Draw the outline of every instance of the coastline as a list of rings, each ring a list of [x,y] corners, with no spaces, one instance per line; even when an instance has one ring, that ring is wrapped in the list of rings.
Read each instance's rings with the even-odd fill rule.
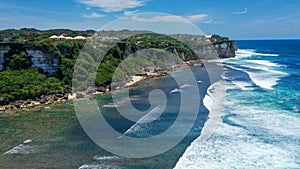
[[[87,97],[85,96],[93,97],[106,93],[110,92],[111,90],[109,86],[103,87],[105,86],[101,86],[101,87],[93,89],[91,93],[90,94],[84,93],[73,93],[69,91],[59,93],[55,93],[50,95],[44,95],[34,98],[23,100],[18,100],[12,101],[7,104],[3,105],[0,106],[0,115],[5,113],[18,112],[22,111],[23,109],[32,108],[60,103],[65,103],[63,102],[71,101],[76,98]],[[149,71],[130,76],[131,80],[124,85],[124,87],[117,87],[116,90],[121,90],[124,88],[129,88],[138,85],[138,83],[148,79],[153,78],[160,77],[168,75],[169,74],[165,71],[161,70],[156,70],[152,71]],[[203,65],[204,60],[195,59],[197,60],[193,60],[185,61],[185,64],[189,66],[190,67],[196,65],[204,66]],[[172,71],[177,71],[180,66],[179,65],[175,65],[173,66],[174,70]]]
[[[194,134],[198,134],[198,128],[194,128],[196,132],[191,132],[184,142],[165,154],[153,157],[146,160],[140,160],[121,158],[114,160],[93,160],[97,156],[101,157],[112,156],[108,152],[103,150],[93,143],[86,135],[78,122],[76,114],[73,108],[73,101],[68,101],[64,103],[56,103],[56,104],[25,109],[16,113],[9,113],[1,115],[1,122],[8,121],[7,128],[16,129],[22,129],[22,133],[19,137],[21,138],[12,143],[4,143],[3,153],[24,142],[24,140],[31,139],[32,143],[25,145],[38,148],[43,152],[34,153],[27,155],[16,155],[21,159],[27,158],[27,162],[13,163],[16,168],[22,168],[26,163],[33,168],[39,168],[51,166],[55,168],[69,168],[73,166],[79,167],[85,165],[90,166],[92,162],[96,166],[104,166],[100,163],[116,163],[116,167],[120,166],[124,168],[135,167],[145,167],[160,168],[163,162],[165,168],[172,168],[180,157],[190,142],[195,138]],[[174,81],[170,82],[171,75],[151,78],[136,84],[138,85],[132,89],[137,92],[150,91],[152,87],[156,89],[160,87],[169,95],[173,97],[178,97],[178,93],[168,93],[178,87]],[[103,114],[113,120],[112,125],[118,127],[125,131],[133,124],[125,119],[120,119],[118,113],[112,108],[103,107]],[[201,75],[206,75],[204,68],[199,66],[195,66],[190,69],[195,72],[198,78],[202,97],[206,91],[208,82],[206,77]],[[109,93],[100,95],[96,97],[100,108],[105,105],[112,103],[112,99]],[[3,162],[1,166],[7,164],[13,160],[22,161],[15,158],[15,155],[5,155],[2,159]],[[5,133],[2,140],[6,141],[6,138],[15,138],[14,132]],[[203,118],[198,118],[197,124],[203,125],[207,114],[203,113]],[[178,70],[175,76],[183,77],[185,70]],[[69,146],[63,146],[66,141],[73,139]],[[138,94],[137,98],[148,98],[147,96]],[[48,159],[44,156],[48,153],[54,155]],[[147,100],[139,99],[145,107]],[[165,127],[170,123],[160,123]],[[32,158],[39,159],[37,162],[31,160]],[[49,162],[45,164],[38,161],[44,161]],[[66,158],[71,162],[65,163]],[[163,84],[167,85],[166,88],[160,85]],[[129,88],[118,90],[121,92]],[[44,145],[51,145],[45,148]],[[33,134],[31,130],[35,131]]]

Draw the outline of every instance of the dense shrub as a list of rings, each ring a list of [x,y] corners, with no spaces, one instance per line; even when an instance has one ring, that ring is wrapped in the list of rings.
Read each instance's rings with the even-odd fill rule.
[[[53,77],[48,78],[43,74],[39,73],[36,69],[24,69],[22,70],[9,70],[2,72],[0,72],[0,96],[11,100],[33,98],[37,96],[51,94],[63,91],[65,86],[64,86],[62,82],[57,79]]]

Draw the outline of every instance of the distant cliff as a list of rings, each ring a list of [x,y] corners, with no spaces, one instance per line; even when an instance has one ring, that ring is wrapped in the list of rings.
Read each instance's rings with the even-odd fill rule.
[[[32,43],[8,42],[4,43],[0,43],[0,71],[5,70],[6,64],[12,56],[8,56],[15,54],[20,54],[20,51],[16,51],[16,48],[20,50],[24,50],[27,59],[30,60],[31,66],[39,69],[51,76],[55,75],[57,73],[59,65],[61,64],[63,58],[77,58],[71,55],[77,55],[79,51],[83,46],[85,41],[79,41],[82,43],[74,43],[73,39],[71,44],[68,40],[62,41],[47,41],[50,39],[46,39],[46,44]],[[176,44],[160,43],[156,41],[161,41],[163,37],[158,36],[154,38],[132,38],[128,38],[126,43],[119,45],[120,50],[122,50],[123,58],[132,53],[138,50],[151,47],[156,49],[156,47],[176,51],[181,58],[186,61],[196,59],[201,59],[208,60],[214,58],[213,56],[217,53],[219,58],[227,58],[235,56],[236,46],[235,41],[232,41],[225,37],[221,37],[217,35],[213,35],[208,38],[203,37],[205,36],[181,35],[177,35],[173,37],[175,38],[179,36],[186,38],[190,38],[192,42],[193,41],[199,41],[199,43],[204,43],[203,45],[199,45],[195,50],[196,54],[189,50],[188,46],[182,47]],[[107,37],[99,43],[105,44],[105,41],[120,40],[117,38],[111,37]],[[156,46],[152,44],[155,42]]]
[[[48,74],[50,75],[54,75],[59,65],[59,56],[54,54],[49,53],[48,51],[39,47],[31,45],[20,44],[16,44],[10,43],[12,44],[0,44],[0,71],[4,70],[6,66],[5,67],[5,62],[9,62],[10,57],[7,55],[10,53],[17,47],[23,49],[26,55],[25,57],[32,63],[31,66],[42,70]]]
[[[222,42],[214,43],[210,45],[205,45],[200,48],[199,48],[196,50],[201,59],[205,60],[214,59],[217,57],[221,59],[226,58],[235,57],[235,51],[237,50],[236,43],[235,41],[224,41],[226,42]]]
[[[87,85],[93,83],[96,88],[91,90],[106,91],[112,88],[112,78],[121,79],[123,83],[130,81],[132,75],[152,73],[163,74],[164,71],[173,70],[173,66],[177,67],[179,63],[166,59],[160,56],[174,56],[174,54],[191,65],[205,60],[213,59],[235,57],[236,43],[230,40],[226,37],[215,35],[204,36],[200,35],[187,35],[183,34],[171,35],[165,35],[142,31],[131,31],[127,30],[117,31],[103,31],[95,33],[98,36],[91,36],[96,32],[92,31],[75,31],[62,29],[45,31],[41,31],[34,29],[23,29],[19,30],[6,30],[0,31],[0,105],[10,105],[21,100],[31,99],[34,100],[42,100],[41,103],[49,101],[46,96],[55,94],[54,98],[61,97],[66,100],[66,95],[70,92],[72,83],[78,85],[84,89]],[[73,80],[74,66],[80,53],[84,55],[85,59],[78,68],[81,72],[87,72],[86,69],[90,71],[96,72],[96,79],[93,74],[81,74],[77,80]],[[140,58],[131,60],[126,59],[129,55],[143,51],[146,49],[151,49],[149,53],[141,53]],[[104,58],[98,66],[94,65],[99,62],[98,53],[104,54]],[[81,50],[87,42],[89,38],[88,50],[81,53]],[[121,69],[116,70],[123,62],[126,65]],[[116,87],[122,85],[120,82]]]

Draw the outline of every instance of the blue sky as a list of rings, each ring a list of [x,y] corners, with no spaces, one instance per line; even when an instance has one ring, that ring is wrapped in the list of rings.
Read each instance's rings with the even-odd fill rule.
[[[300,38],[300,1],[296,0],[230,0],[225,1],[221,0],[53,0],[49,1],[43,0],[0,0],[0,29],[14,28],[33,27],[38,29],[67,28],[79,30],[88,29],[98,30],[104,25],[120,17],[139,12],[161,12],[179,16],[192,22],[205,33],[215,33],[230,37],[233,39],[265,39]],[[152,21],[157,17],[153,16]],[[140,20],[145,22],[148,20]]]

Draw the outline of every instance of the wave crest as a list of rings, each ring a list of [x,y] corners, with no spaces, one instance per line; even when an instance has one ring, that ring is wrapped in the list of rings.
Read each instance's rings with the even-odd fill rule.
[[[259,53],[255,51],[257,50],[253,49],[238,49],[236,52],[236,58],[242,58],[254,56],[256,55],[257,56],[279,56],[279,54],[275,54]]]

